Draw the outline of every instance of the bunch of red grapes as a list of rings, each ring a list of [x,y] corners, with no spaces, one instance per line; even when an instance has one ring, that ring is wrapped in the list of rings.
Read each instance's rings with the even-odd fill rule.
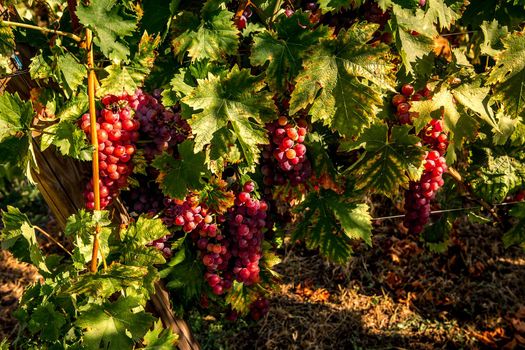
[[[172,255],[172,251],[170,245],[166,243],[168,243],[169,238],[171,238],[171,235],[167,235],[163,237],[153,241],[147,244],[147,246],[151,246],[155,248],[161,252],[166,259],[170,258]]]
[[[269,309],[269,300],[263,297],[260,297],[250,305],[250,314],[252,318],[256,321],[268,313]]]
[[[246,285],[251,285],[260,281],[259,271],[260,273],[259,262],[262,257],[262,245],[264,238],[264,230],[266,226],[266,221],[268,205],[265,201],[252,198],[251,194],[254,190],[254,183],[250,181],[243,185],[243,191],[238,194],[233,207],[229,209],[228,214],[229,236],[231,243],[230,249],[233,259],[233,273],[237,281],[242,282]]]
[[[100,179],[99,185],[101,210],[106,208],[117,195],[120,188],[127,186],[127,179],[133,168],[131,159],[136,150],[135,144],[139,137],[140,122],[133,117],[132,107],[136,105],[135,96],[125,94],[121,96],[109,95],[102,98],[103,109],[97,112],[97,121],[96,125],[98,140]],[[91,210],[95,209],[93,186],[93,179],[88,184],[84,193],[86,200],[86,207]],[[82,115],[81,128],[89,137],[91,124],[89,114]]]
[[[448,139],[447,135],[443,130],[443,125],[441,120],[432,119],[421,131],[419,135],[424,145],[430,149],[425,156],[423,173],[419,181],[410,181],[409,188],[405,193],[405,215],[404,224],[411,234],[418,234],[422,232],[424,227],[429,220],[431,202],[435,197],[437,191],[443,186],[444,182],[442,175],[448,170],[444,156],[448,146]],[[402,94],[395,95],[392,100],[392,104],[396,107],[396,115],[400,124],[412,124],[412,119],[418,115],[408,111],[411,109],[410,101],[417,101],[431,98],[431,91],[426,88],[419,92],[414,94],[414,87],[408,84],[402,87]]]
[[[242,30],[246,28],[248,19],[252,16],[252,12],[251,8],[247,6],[244,10],[240,17],[237,19],[236,20],[236,25],[239,30]]]
[[[306,151],[306,147],[303,143],[308,130],[306,121],[302,119],[298,120],[296,126],[292,123],[293,121],[282,115],[278,120],[267,124],[266,127],[271,137],[270,144],[263,149],[262,156],[265,162],[261,169],[264,184],[268,186],[285,184],[287,176],[293,186],[303,183],[310,178],[312,171],[311,165],[307,158]],[[277,162],[278,168],[273,165]]]
[[[191,131],[189,124],[181,117],[180,111],[175,112],[170,109],[165,107],[159,100],[160,96],[149,95],[139,90],[135,95],[137,100],[136,111],[136,117],[140,124],[141,139],[151,141],[144,145],[145,157],[149,162],[157,155],[165,151],[169,151],[174,149],[176,145],[186,140]]]

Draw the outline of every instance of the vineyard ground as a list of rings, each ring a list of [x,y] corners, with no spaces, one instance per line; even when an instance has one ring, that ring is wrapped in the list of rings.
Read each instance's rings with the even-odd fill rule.
[[[452,243],[446,253],[432,253],[413,240],[400,235],[393,225],[383,225],[375,230],[373,250],[360,245],[355,247],[355,256],[347,267],[339,267],[328,263],[317,255],[297,247],[291,251],[287,244],[282,252],[283,261],[277,269],[284,276],[271,295],[271,309],[267,317],[257,323],[217,323],[212,316],[195,313],[190,317],[203,348],[248,349],[434,349],[518,348],[525,337],[525,254],[519,247],[506,249],[502,246],[499,231],[489,226],[460,224],[451,237]],[[0,250],[0,337],[10,335],[16,324],[10,313],[15,309],[24,285],[37,280],[35,269],[28,265],[17,262],[9,253]]]

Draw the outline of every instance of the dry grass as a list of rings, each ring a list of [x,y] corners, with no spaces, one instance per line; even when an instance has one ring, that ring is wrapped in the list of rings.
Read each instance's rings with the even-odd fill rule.
[[[36,268],[28,264],[22,263],[13,258],[9,252],[0,250],[0,339],[7,337],[12,333],[16,325],[16,321],[12,316],[12,312],[17,308],[19,299],[22,295],[25,287],[30,284],[36,282],[39,277]]]
[[[519,307],[525,303],[525,254],[520,247],[505,249],[501,243],[501,233],[488,226],[463,225],[459,231],[453,232],[451,245],[445,254],[433,253],[407,237],[401,238],[384,226],[374,237],[374,248],[356,247],[356,255],[347,267],[339,267],[328,263],[317,255],[300,249],[284,253],[284,261],[277,267],[284,278],[271,295],[271,311],[265,319],[248,327],[240,327],[223,343],[209,348],[246,349],[438,349],[519,348],[525,336],[525,313],[519,314]]]

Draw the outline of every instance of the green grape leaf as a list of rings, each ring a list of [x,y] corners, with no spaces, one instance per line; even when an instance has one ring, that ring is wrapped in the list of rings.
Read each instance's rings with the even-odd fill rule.
[[[160,187],[164,194],[174,198],[184,199],[188,191],[202,189],[205,185],[202,177],[207,176],[209,172],[205,164],[205,154],[202,152],[194,153],[194,143],[189,139],[178,145],[179,159],[176,159],[171,155],[164,153],[156,157],[152,163],[153,167],[160,171],[159,178],[156,180],[160,183]]]
[[[56,113],[56,117],[62,121],[68,121],[73,123],[77,121],[81,116],[83,114],[87,111],[89,107],[87,94],[84,92],[80,92],[79,94],[71,98],[59,109],[58,113]]]
[[[429,19],[433,23],[439,23],[439,27],[442,29],[449,29],[451,25],[455,20],[459,18],[459,15],[455,12],[447,5],[445,0],[427,0],[427,6],[428,8],[424,16]]]
[[[321,253],[336,263],[343,264],[347,262],[352,252],[351,242],[355,239],[362,239],[371,246],[371,233],[372,227],[367,205],[351,203],[339,194],[330,190],[322,190],[318,193],[314,192],[309,193],[303,203],[296,207],[295,212],[302,215],[302,219],[297,222],[292,238],[294,240],[299,239],[304,240],[309,250],[318,248]]]
[[[424,240],[425,244],[431,251],[436,252],[445,253],[448,246],[449,234],[452,229],[453,225],[453,221],[450,215],[443,215],[439,220],[431,225],[427,226],[423,232],[422,231],[421,238]]]
[[[82,5],[78,6],[77,13],[80,22],[85,26],[93,30],[95,35],[94,42],[101,50],[104,55],[111,60],[116,62],[126,60],[130,52],[128,45],[123,38],[132,35],[137,25],[137,18],[131,18],[124,13],[124,9],[122,5],[118,4],[116,0],[91,0],[88,6]]]
[[[44,256],[37,241],[35,231],[28,218],[25,214],[21,213],[19,209],[11,206],[7,206],[7,211],[1,210],[3,226],[0,237],[1,248],[10,251],[17,259],[34,265],[38,268],[40,272],[49,272]]]
[[[37,306],[31,316],[31,319],[28,323],[28,329],[33,334],[39,334],[40,339],[51,342],[58,340],[61,336],[63,331],[61,328],[66,324],[66,318],[57,310],[55,305],[51,303],[45,302],[45,303]]]
[[[518,160],[512,157],[504,155],[493,158],[489,156],[487,164],[475,171],[471,172],[472,175],[469,182],[475,194],[490,203],[500,203],[504,201],[508,194],[524,186],[525,182],[525,165]]]
[[[122,241],[132,242],[138,245],[146,245],[146,244],[170,234],[169,230],[164,226],[161,219],[152,219],[142,215],[135,222],[129,225],[127,229],[121,232],[121,237]]]
[[[463,84],[453,90],[452,89],[452,94],[457,103],[463,106],[464,108],[469,109],[478,115],[489,125],[498,131],[498,126],[494,116],[494,113],[489,104],[490,94],[490,89],[487,87],[481,87],[479,81],[471,84]]]
[[[144,13],[141,19],[141,27],[151,33],[162,33],[167,31],[171,23],[171,19],[179,6],[180,0],[149,0],[142,3]]]
[[[488,55],[493,57],[502,51],[504,47],[502,41],[502,39],[508,35],[508,30],[507,26],[500,27],[498,21],[494,19],[492,22],[483,21],[482,25],[480,27],[483,33],[484,39],[483,43],[480,46],[481,54]]]
[[[92,303],[86,311],[81,312],[75,324],[84,330],[84,339],[83,344],[90,349],[99,349],[102,345],[102,349],[113,350],[131,349],[136,341],[140,341],[156,319],[151,315],[143,311],[135,311],[140,305],[139,301],[133,297],[121,297],[113,303],[105,302],[101,305]]]
[[[312,117],[312,121],[321,121],[326,125],[346,136],[358,135],[364,128],[368,126],[375,115],[378,106],[382,103],[380,91],[385,88],[391,88],[392,82],[391,76],[392,68],[385,58],[388,50],[387,46],[381,44],[374,47],[366,44],[376,29],[376,25],[355,25],[347,31],[341,30],[336,38],[325,40],[315,48],[310,56],[304,63],[304,70],[300,72],[296,79],[296,86],[291,95],[290,106],[290,115],[311,105],[309,112]]]
[[[0,143],[8,137],[13,136],[20,138],[25,134],[28,134],[35,113],[32,107],[31,102],[27,101],[26,102],[22,101],[17,93],[11,94],[7,92],[3,92],[0,96]]]
[[[247,287],[242,283],[234,281],[231,289],[228,293],[225,298],[226,303],[230,305],[232,309],[238,312],[242,315],[246,315],[249,311],[250,304],[257,300],[257,293],[253,290]]]
[[[165,285],[170,289],[175,289],[178,296],[187,301],[191,300],[200,295],[203,285],[203,279],[202,277],[203,273],[201,265],[198,261],[191,258],[181,260],[180,256],[185,257],[181,252],[185,252],[182,248],[168,263],[168,267],[160,271],[161,278],[166,278],[170,281]]]
[[[414,125],[416,128],[416,132],[418,132],[425,127],[432,118],[437,119],[443,118],[443,124],[445,131],[450,131],[455,134],[457,128],[456,126],[460,117],[460,115],[457,109],[452,92],[447,89],[443,89],[434,94],[431,100],[421,101],[413,101],[411,110],[420,114],[414,121]]]
[[[100,248],[104,256],[108,256],[109,250],[108,239],[111,233],[111,228],[109,226],[111,222],[108,211],[97,211],[89,212],[81,208],[76,214],[72,215],[67,219],[66,226],[64,231],[66,236],[73,236],[75,247],[73,254],[76,268],[82,269],[85,263],[90,261],[91,257],[94,232],[97,224],[100,226]],[[101,258],[99,255],[99,263],[101,262]]]
[[[128,288],[137,289],[143,287],[144,279],[148,273],[148,269],[145,267],[120,265],[122,264],[114,263],[106,269],[94,273],[84,274],[72,280],[68,286],[62,290],[62,293],[68,295],[74,294],[79,295],[88,295],[92,297],[106,298],[117,292]]]
[[[16,48],[14,35],[11,27],[4,24],[0,22],[0,55],[7,56],[11,56],[13,52],[14,52]]]
[[[402,8],[396,5],[392,10],[392,16],[388,23],[389,30],[392,32],[397,49],[401,56],[402,62],[405,69],[408,74],[414,73],[414,63],[419,59],[421,59],[433,51],[434,46],[433,37],[438,35],[432,22],[425,18],[425,14],[421,9],[417,9],[415,13],[409,9]]]
[[[159,319],[155,324],[153,330],[149,330],[144,337],[143,343],[145,344],[144,350],[171,350],[175,348],[178,341],[178,335],[168,328],[164,329],[161,321]]]
[[[372,189],[389,196],[397,192],[399,187],[407,187],[410,180],[417,180],[420,174],[419,170],[424,156],[424,150],[416,144],[421,141],[417,136],[410,134],[411,126],[393,126],[389,137],[388,126],[381,124],[374,124],[363,132],[356,142],[341,144],[341,150],[351,150],[362,146],[366,150],[357,163],[346,171],[356,177],[357,189]]]
[[[57,72],[65,91],[69,96],[73,94],[81,84],[82,85],[87,76],[87,70],[84,65],[79,63],[75,57],[69,53],[57,56],[56,65]]]
[[[214,137],[222,129],[229,129],[239,144],[244,159],[248,165],[256,164],[260,150],[260,144],[268,144],[264,123],[276,115],[275,106],[268,91],[261,91],[264,87],[264,83],[257,77],[252,76],[248,69],[240,69],[235,65],[231,71],[216,76],[210,73],[207,79],[198,80],[198,87],[193,90],[191,94],[185,97],[182,101],[197,111],[189,121],[192,131],[195,136],[195,151],[199,152],[209,145],[212,151],[217,147],[221,149],[225,146],[222,139]]]
[[[101,87],[96,91],[97,97],[101,97],[110,94],[120,95],[126,93],[133,95],[140,86],[136,84],[139,83],[134,79],[133,74],[128,67],[117,64],[112,65],[108,66],[104,69],[107,74],[107,76],[100,81]]]
[[[288,18],[285,16],[277,23],[275,31],[265,31],[254,36],[250,59],[252,65],[261,66],[268,62],[268,66],[265,70],[266,80],[269,84],[272,90],[278,90],[286,87],[287,82],[291,82],[301,69],[303,59],[307,54],[309,48],[318,42],[320,38],[326,37],[328,33],[328,28],[324,26],[320,26],[314,29],[314,25],[310,23],[307,13],[298,11]]]
[[[86,161],[91,160],[92,154],[92,150],[87,140],[85,133],[74,124],[66,120],[63,120],[44,129],[44,132],[41,137],[41,150],[44,151],[51,145],[55,145],[62,155],[65,155],[77,159]]]
[[[364,2],[364,0],[318,0],[319,7],[323,13],[330,12],[338,12],[343,9],[349,8],[351,9],[355,9],[361,6]]]
[[[155,36],[149,35],[146,31],[142,36],[136,52],[133,57],[128,68],[130,74],[137,85],[142,86],[144,81],[151,71],[154,65],[157,54],[156,50],[160,44],[161,40],[159,35]]]
[[[503,240],[505,247],[508,247],[515,244],[521,245],[525,250],[525,203],[517,203],[509,212],[510,215],[518,219],[518,222],[508,231],[503,235]]]
[[[175,54],[181,62],[187,52],[192,61],[203,59],[209,59],[213,61],[224,61],[227,55],[235,55],[238,49],[239,31],[235,26],[233,22],[233,13],[225,9],[222,1],[212,0],[208,0],[203,6],[200,20],[195,14],[185,13],[175,18],[174,24],[178,35],[172,40],[172,46]]]
[[[502,39],[503,44],[505,49],[499,53],[495,55],[496,64],[490,73],[487,84],[495,84],[494,99],[501,102],[509,115],[517,117],[523,114],[525,110],[525,37],[524,32],[515,32]]]
[[[31,62],[29,66],[29,71],[31,78],[35,80],[40,79],[46,79],[55,77],[53,68],[52,67],[53,63],[48,61],[51,58],[43,56],[42,51],[40,53],[31,58]]]

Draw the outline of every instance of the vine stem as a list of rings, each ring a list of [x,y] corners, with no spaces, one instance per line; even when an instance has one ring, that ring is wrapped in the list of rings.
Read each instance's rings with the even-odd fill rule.
[[[96,78],[94,69],[94,61],[92,39],[92,31],[86,28],[86,48],[88,51],[87,57],[88,73],[88,91],[89,107],[90,123],[91,143],[93,147],[92,167],[93,177],[93,186],[95,210],[100,210],[99,165],[98,142],[96,124],[95,93],[95,84]],[[98,258],[100,229],[100,225],[97,223],[94,236],[92,252],[91,266],[90,268],[91,272],[97,272]]]
[[[2,20],[0,23],[1,24],[12,27],[17,27],[35,30],[45,33],[50,33],[67,37],[77,42],[81,42],[82,38],[72,33],[60,31],[59,30],[51,29],[45,27],[41,27],[24,23],[10,21],[6,21]]]
[[[38,226],[34,226],[34,228],[45,236],[67,253],[68,255],[72,256],[72,253],[67,250],[64,246],[48,233],[44,230]]]

